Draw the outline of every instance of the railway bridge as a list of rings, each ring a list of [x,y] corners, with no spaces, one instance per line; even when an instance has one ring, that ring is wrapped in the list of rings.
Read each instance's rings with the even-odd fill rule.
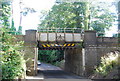
[[[21,41],[22,40],[24,41],[24,45],[25,59],[28,60],[26,64],[28,72],[27,71],[27,75],[37,75],[37,66],[38,54],[38,50],[63,50],[64,52],[65,59],[64,70],[68,72],[69,72],[82,76],[88,76],[92,73],[95,68],[95,66],[99,64],[100,62],[100,58],[107,53],[111,51],[118,50],[119,50],[118,43],[118,38],[108,37],[97,37],[96,32],[90,30],[82,32],[83,33],[79,32],[78,33],[79,29],[67,29],[70,31],[66,31],[66,29],[64,29],[62,31],[58,31],[58,29],[54,29],[50,30],[46,32],[46,30],[42,29],[40,31],[34,30],[26,30],[26,34],[24,35],[17,35],[17,41]]]
[[[80,29],[78,28],[73,28],[75,29],[71,28],[73,29],[69,28],[63,29],[57,28],[59,29],[47,29],[47,30],[45,29],[39,30],[38,37],[37,42],[38,40],[38,48],[41,50],[61,50],[74,49],[79,46],[79,44],[83,42],[83,37],[81,32],[77,32],[75,31],[80,31]]]

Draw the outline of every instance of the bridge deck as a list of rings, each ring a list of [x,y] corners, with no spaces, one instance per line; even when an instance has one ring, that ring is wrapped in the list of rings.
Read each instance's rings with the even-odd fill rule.
[[[74,42],[75,43],[82,42],[83,38],[82,39],[82,34],[80,33],[39,33],[39,37],[38,41],[43,42]]]

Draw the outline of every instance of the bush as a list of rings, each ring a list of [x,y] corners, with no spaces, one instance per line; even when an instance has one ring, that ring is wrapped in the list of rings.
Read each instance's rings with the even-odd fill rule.
[[[53,65],[57,63],[55,62],[58,62],[59,60],[59,62],[64,59],[64,55],[63,51],[53,50],[39,50],[38,55],[38,60],[40,60],[40,61],[53,64]]]
[[[0,46],[1,44],[0,49],[1,47],[0,52],[0,56],[1,64],[0,68],[2,69],[2,79],[9,79],[9,80],[10,81],[10,79],[14,79],[18,78],[18,77],[20,78],[23,74],[25,71],[25,61],[23,57],[24,56],[22,52],[20,52],[21,48],[22,42],[15,42],[15,37],[12,35],[13,33],[10,34],[10,32],[16,32],[12,30],[13,31],[9,31],[11,30],[10,24],[11,10],[10,2],[8,1],[9,2],[5,1],[5,2],[2,0],[1,1],[1,7],[2,7],[1,11],[2,15],[0,15]],[[1,76],[1,69],[0,71],[0,78]],[[11,24],[14,25],[14,23]]]
[[[117,69],[117,71],[120,66],[120,64],[118,60],[120,59],[119,53],[120,54],[118,51],[116,51],[114,52],[108,53],[108,54],[102,57],[101,58],[101,64],[96,68],[95,73],[100,75],[104,77],[106,77],[113,69]],[[115,75],[113,78],[116,77]]]
[[[64,64],[65,60],[61,60],[63,61],[58,62],[60,61],[55,62],[54,65],[60,67],[62,69],[64,69]]]
[[[25,68],[22,67],[25,67],[25,62],[23,53],[19,51],[23,48],[21,48],[22,42],[16,42],[14,41],[15,39],[16,38],[5,31],[4,32],[4,28],[1,29],[3,30],[2,37],[2,48],[1,52],[2,58],[1,56],[2,70],[2,79],[15,79],[22,76],[25,71]]]

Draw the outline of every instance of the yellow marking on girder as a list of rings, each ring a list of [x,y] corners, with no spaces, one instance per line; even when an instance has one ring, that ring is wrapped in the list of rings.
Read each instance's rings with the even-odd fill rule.
[[[61,46],[63,45],[58,45]]]
[[[75,46],[75,44],[70,45],[73,46]]]
[[[51,46],[49,44],[45,44],[49,47]]]
[[[64,44],[64,48],[66,45],[68,44]]]
[[[68,46],[72,45],[70,44],[66,45]]]
[[[46,47],[46,45],[42,44],[43,47]]]
[[[54,46],[54,44],[51,44],[51,46]]]

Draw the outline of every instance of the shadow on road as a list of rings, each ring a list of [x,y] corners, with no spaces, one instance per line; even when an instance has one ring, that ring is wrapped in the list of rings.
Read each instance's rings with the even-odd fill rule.
[[[43,73],[45,79],[50,79],[48,78],[54,79],[52,78],[59,79],[82,79],[82,77],[77,76],[63,71],[61,70],[46,70],[42,71],[39,71]]]
[[[56,66],[49,64],[43,63],[42,62],[40,66],[38,66],[38,74],[41,73],[42,73],[45,79],[82,79],[84,78],[70,73],[66,72],[60,68]]]

